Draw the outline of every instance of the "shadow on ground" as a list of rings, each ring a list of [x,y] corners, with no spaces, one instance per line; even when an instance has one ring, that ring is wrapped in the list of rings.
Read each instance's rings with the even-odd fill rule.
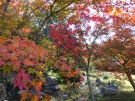
[[[135,92],[120,92],[116,95],[106,96],[102,97],[98,97],[97,96],[96,101],[135,101]]]

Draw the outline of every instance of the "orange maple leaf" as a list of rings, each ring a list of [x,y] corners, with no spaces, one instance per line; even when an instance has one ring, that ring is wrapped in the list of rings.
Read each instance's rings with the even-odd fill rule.
[[[52,100],[51,99],[49,94],[46,94],[45,97],[47,100],[48,101]]]
[[[31,101],[38,101],[38,95],[34,95],[31,97]]]
[[[39,92],[41,91],[42,84],[43,83],[39,81],[38,83],[37,81],[34,87],[38,93]]]
[[[25,101],[29,96],[28,92],[26,91],[24,91],[21,96],[21,101]]]
[[[34,65],[33,61],[32,61],[29,59],[24,59],[24,65],[27,66],[33,66]]]
[[[21,30],[23,31],[21,32],[28,33],[30,32],[30,29],[26,27],[23,27]]]

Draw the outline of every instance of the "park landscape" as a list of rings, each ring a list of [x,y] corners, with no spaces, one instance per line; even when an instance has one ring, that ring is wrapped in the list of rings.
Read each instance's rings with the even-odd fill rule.
[[[135,0],[0,0],[0,101],[74,101],[135,101]],[[98,77],[102,81],[98,86],[95,82]],[[105,91],[114,92],[105,94],[107,92]]]

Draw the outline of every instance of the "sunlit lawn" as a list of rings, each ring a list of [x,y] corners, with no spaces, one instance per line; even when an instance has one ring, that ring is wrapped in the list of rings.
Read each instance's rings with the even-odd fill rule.
[[[108,72],[104,72],[103,75],[107,75],[109,78],[107,80],[103,80],[103,82],[105,82],[109,80],[109,81],[113,80],[112,81],[114,80],[117,85],[119,85],[118,89],[119,91],[120,92],[116,95],[107,96],[103,97],[99,97],[95,98],[98,99],[95,101],[135,101],[135,92],[134,94],[133,89],[130,83],[126,77],[127,76],[121,77],[123,76],[120,76],[122,80],[116,79],[112,73]],[[132,75],[132,76],[135,82],[135,75]]]

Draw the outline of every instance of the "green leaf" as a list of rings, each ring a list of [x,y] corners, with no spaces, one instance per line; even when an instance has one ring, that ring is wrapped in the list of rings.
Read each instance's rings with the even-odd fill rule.
[[[28,73],[31,74],[35,73],[36,69],[35,71],[35,68],[28,68]]]
[[[12,66],[8,66],[4,65],[6,66],[2,66],[2,69],[6,72],[10,72],[12,70]]]
[[[74,1],[77,5],[78,1],[78,0],[74,0]]]

